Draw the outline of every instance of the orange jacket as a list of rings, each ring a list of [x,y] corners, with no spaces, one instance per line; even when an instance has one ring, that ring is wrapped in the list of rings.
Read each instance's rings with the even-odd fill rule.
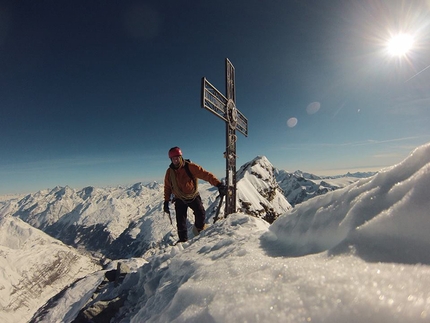
[[[177,169],[174,169],[171,164],[167,170],[165,175],[164,184],[164,201],[169,201],[172,194],[178,195],[173,191],[173,187],[170,176],[170,169],[174,170],[178,188],[185,194],[190,194],[194,192],[196,188],[194,180],[190,178],[185,169],[185,165]],[[197,179],[201,179],[215,186],[219,185],[221,182],[211,173],[207,171],[200,166],[191,162],[188,162],[189,170],[193,176]]]

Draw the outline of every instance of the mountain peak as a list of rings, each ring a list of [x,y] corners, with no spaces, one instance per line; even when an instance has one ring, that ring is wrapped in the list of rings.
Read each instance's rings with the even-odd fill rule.
[[[282,191],[277,182],[275,175],[275,169],[266,156],[258,156],[251,161],[243,165],[239,170],[237,174],[238,200],[242,211],[246,213],[263,219],[270,223],[274,221],[279,215],[289,210],[291,206],[283,195]]]
[[[267,164],[272,165],[268,158],[266,156],[262,155],[259,155],[255,157],[251,162],[252,163],[257,163],[267,165]]]
[[[148,188],[151,189],[158,189],[160,186],[160,184],[155,181],[154,181],[150,183],[148,183],[144,186]]]
[[[90,186],[83,188],[79,193],[78,191],[78,196],[84,200],[86,200],[91,197],[94,193],[96,189],[92,186]]]
[[[298,177],[302,177],[302,178],[307,179],[318,180],[322,178],[318,176],[310,173],[304,172],[300,170],[296,170],[293,174]]]
[[[242,165],[238,172],[237,171],[237,176],[238,180],[243,177],[245,172],[250,172],[255,174],[259,174],[257,176],[267,177],[268,174],[263,174],[265,170],[270,173],[274,168],[273,166],[267,158],[268,157],[262,156],[258,156],[249,162]]]

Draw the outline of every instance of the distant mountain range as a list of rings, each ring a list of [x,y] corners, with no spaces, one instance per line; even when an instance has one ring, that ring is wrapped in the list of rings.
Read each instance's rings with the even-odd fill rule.
[[[22,220],[68,245],[86,250],[98,256],[102,255],[114,259],[141,255],[152,247],[155,241],[166,241],[170,226],[159,226],[157,222],[168,220],[162,216],[163,185],[154,182],[149,184],[137,183],[133,185],[104,188],[86,187],[81,190],[75,190],[67,186],[44,190],[28,195],[21,199],[5,201],[0,204],[0,217],[9,214]],[[248,214],[262,218],[271,223],[280,215],[296,205],[316,196],[341,188],[363,177],[373,175],[360,173],[331,177],[323,177],[299,171],[292,173],[276,169],[265,156],[259,156],[241,167],[237,173],[237,197],[239,210]],[[217,190],[204,182],[199,188],[206,208],[208,221],[213,217],[217,206]],[[159,216],[154,218],[154,213]],[[223,216],[223,208],[220,214]]]

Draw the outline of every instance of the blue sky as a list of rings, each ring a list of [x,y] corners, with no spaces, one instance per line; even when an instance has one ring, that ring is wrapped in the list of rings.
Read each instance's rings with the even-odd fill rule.
[[[0,1],[0,194],[35,192],[41,189],[67,185],[78,189],[88,186],[102,186],[161,180],[169,163],[167,152],[171,146],[181,146],[184,155],[220,177],[225,177],[225,126],[223,121],[200,107],[201,78],[205,76],[220,92],[225,92],[224,60],[228,57],[235,67],[237,107],[249,120],[249,135],[247,139],[238,132],[237,167],[259,155],[265,155],[275,167],[289,171],[302,170],[320,175],[341,174],[351,171],[377,170],[400,162],[416,147],[430,141],[430,69],[426,70],[430,62],[430,5],[428,1],[325,0],[321,1],[222,1],[78,1]],[[414,46],[405,56],[395,57],[386,52],[386,42],[399,31],[414,35]]]

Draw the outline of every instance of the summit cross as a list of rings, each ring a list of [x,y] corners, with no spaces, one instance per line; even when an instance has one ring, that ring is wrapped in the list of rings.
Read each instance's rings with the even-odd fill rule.
[[[226,85],[226,97],[203,77],[202,82],[201,103],[202,107],[208,110],[225,121],[226,127],[226,149],[224,156],[226,159],[226,183],[227,189],[225,209],[225,216],[236,212],[236,140],[237,142],[236,129],[245,136],[248,137],[248,120],[236,107],[235,76],[235,68],[227,57],[225,63]]]

